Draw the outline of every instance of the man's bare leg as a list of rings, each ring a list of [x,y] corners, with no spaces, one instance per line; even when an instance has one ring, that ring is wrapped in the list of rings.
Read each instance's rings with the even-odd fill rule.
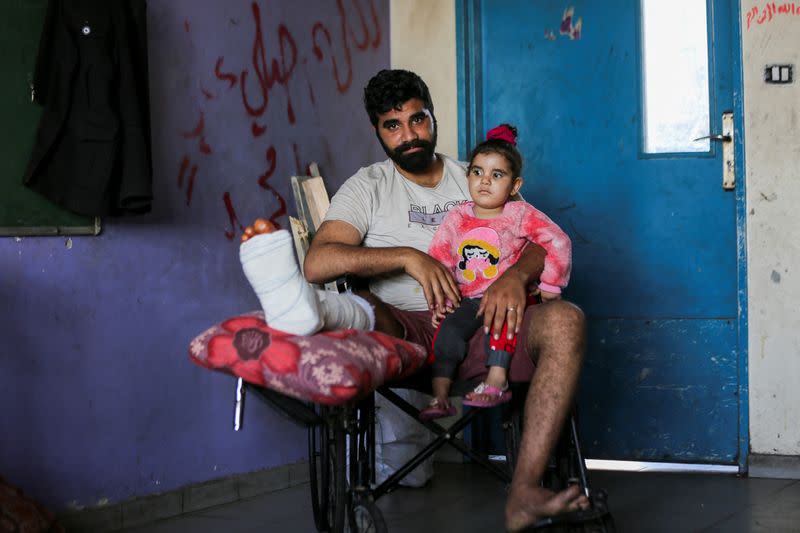
[[[557,494],[539,486],[551,452],[555,445],[573,400],[582,363],[585,346],[585,319],[581,309],[567,302],[555,301],[535,306],[529,325],[528,342],[528,353],[538,358],[536,371],[526,399],[524,425],[518,461],[507,500],[505,512],[506,528],[511,531],[518,531],[545,517],[588,508],[589,502],[577,487],[571,487]]]

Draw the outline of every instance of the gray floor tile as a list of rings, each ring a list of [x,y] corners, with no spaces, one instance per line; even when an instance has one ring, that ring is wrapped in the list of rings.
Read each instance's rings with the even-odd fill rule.
[[[668,532],[684,532],[703,531],[725,522],[736,524],[741,512],[749,507],[772,502],[782,490],[793,482],[785,480],[747,479],[729,475],[712,475],[661,473],[592,472],[591,479],[595,487],[607,489],[610,503],[619,531]],[[727,529],[734,532],[738,529]]]
[[[785,487],[772,494],[769,499],[763,499],[756,503],[743,509],[726,520],[714,526],[708,531],[730,531],[734,530],[748,532],[800,532],[800,481],[788,481]]]
[[[218,533],[283,532],[315,532],[307,484],[298,486],[230,504],[217,507],[148,525],[123,530],[127,533]]]
[[[788,480],[751,479],[727,475],[668,474],[647,472],[608,472],[592,471],[589,478],[593,487],[606,489],[609,495],[609,504],[619,531],[624,533],[691,532],[800,532],[800,482]],[[505,485],[477,465],[436,464],[436,476],[422,489],[401,488],[381,498],[378,503],[391,533],[417,533],[455,531],[462,533],[483,533],[502,531]],[[314,532],[308,484],[291,488],[145,526],[127,529],[125,533],[199,533]]]

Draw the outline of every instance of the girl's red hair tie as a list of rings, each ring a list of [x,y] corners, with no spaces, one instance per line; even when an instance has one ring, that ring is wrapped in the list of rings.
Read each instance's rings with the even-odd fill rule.
[[[510,127],[504,124],[491,129],[487,132],[486,137],[487,140],[496,139],[502,140],[510,143],[511,145],[516,146],[516,137],[514,133]]]

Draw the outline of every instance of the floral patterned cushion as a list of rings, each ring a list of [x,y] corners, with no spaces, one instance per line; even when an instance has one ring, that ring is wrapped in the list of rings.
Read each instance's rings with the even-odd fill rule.
[[[190,358],[196,363],[206,368],[222,371],[295,398],[322,404],[335,405],[363,396],[387,382],[409,376],[425,364],[427,350],[421,346],[377,332],[353,330],[324,331],[311,336],[296,336],[270,328],[265,321],[263,312],[257,311],[234,317],[212,327],[194,339],[189,347]]]

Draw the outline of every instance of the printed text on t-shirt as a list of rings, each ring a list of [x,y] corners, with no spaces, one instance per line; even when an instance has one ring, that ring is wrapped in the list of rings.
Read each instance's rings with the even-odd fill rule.
[[[425,225],[433,225],[438,226],[442,221],[450,209],[465,202],[466,201],[448,201],[442,206],[436,203],[429,214],[429,207],[410,204],[409,217],[409,222],[413,223],[417,223]]]

